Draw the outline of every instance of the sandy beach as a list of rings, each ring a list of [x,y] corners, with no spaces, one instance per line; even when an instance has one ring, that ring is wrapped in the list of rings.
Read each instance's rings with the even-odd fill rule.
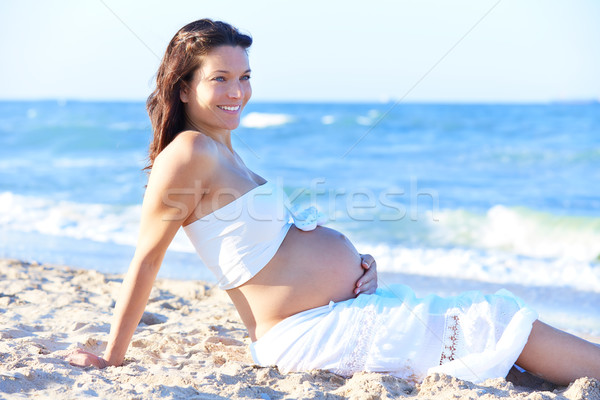
[[[124,365],[103,370],[77,368],[69,365],[63,358],[69,351],[77,347],[100,353],[105,347],[110,327],[111,311],[117,296],[122,276],[12,260],[0,260],[0,399],[38,398],[67,399],[95,398],[108,399],[285,399],[313,398],[318,399],[383,399],[396,398],[445,399],[600,399],[600,381],[583,378],[566,387],[557,387],[523,374],[512,373],[509,380],[495,379],[476,384],[441,375],[429,376],[422,384],[415,384],[384,374],[362,373],[346,378],[324,371],[282,374],[275,368],[262,368],[254,365],[248,351],[249,337],[226,293],[204,282],[157,279],[144,315],[128,351]]]

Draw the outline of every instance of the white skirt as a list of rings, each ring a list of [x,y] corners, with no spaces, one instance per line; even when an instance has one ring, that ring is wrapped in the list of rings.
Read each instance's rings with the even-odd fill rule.
[[[379,289],[372,295],[361,294],[356,298],[301,312],[280,322],[250,346],[254,361],[261,366],[275,365],[283,372],[323,369],[347,376],[359,371],[388,373],[412,381],[421,382],[429,373],[443,373],[478,383],[489,378],[505,377],[525,346],[537,314],[509,291],[501,290],[493,295],[485,295],[477,291],[470,291],[454,297],[444,298],[432,294],[419,300],[408,286],[394,285],[385,290]]]

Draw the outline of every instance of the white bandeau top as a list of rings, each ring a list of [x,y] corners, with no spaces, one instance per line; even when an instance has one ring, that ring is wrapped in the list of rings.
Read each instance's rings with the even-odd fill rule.
[[[290,210],[289,201],[283,189],[267,181],[266,183],[256,187],[222,207],[184,227],[185,231],[203,262],[214,274],[221,289],[230,289],[240,286],[258,273],[272,258],[279,248],[292,224],[292,220],[301,230],[311,230],[323,222],[313,207],[300,214],[302,219],[296,219]]]

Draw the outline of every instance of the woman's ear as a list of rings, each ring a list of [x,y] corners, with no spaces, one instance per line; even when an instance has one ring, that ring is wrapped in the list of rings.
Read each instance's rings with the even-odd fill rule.
[[[180,88],[180,100],[184,103],[188,103],[189,101],[189,91],[190,91],[189,87],[185,81],[183,81]]]

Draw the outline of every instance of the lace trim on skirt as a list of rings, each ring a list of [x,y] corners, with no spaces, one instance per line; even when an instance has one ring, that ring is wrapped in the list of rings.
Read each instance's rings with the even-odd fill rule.
[[[338,367],[334,372],[337,374],[348,377],[357,372],[364,371],[366,362],[369,355],[375,334],[379,329],[383,319],[378,315],[374,306],[367,306],[354,324],[354,328],[348,332],[351,338],[355,338],[355,340],[350,340],[348,346],[355,346],[352,348],[347,348],[344,356],[340,362]]]

